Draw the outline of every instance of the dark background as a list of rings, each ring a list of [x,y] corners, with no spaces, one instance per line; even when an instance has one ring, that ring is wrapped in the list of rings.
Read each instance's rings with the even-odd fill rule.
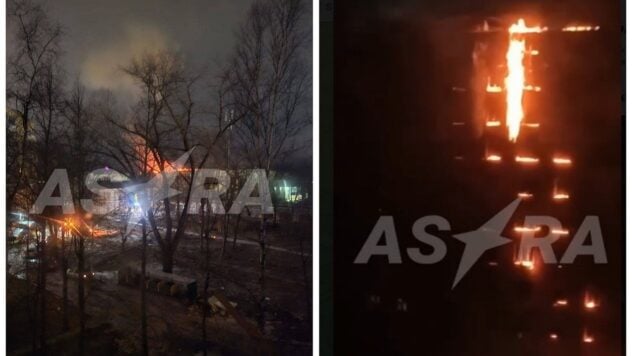
[[[333,190],[333,352],[342,355],[533,355],[623,355],[624,276],[623,163],[623,9],[619,1],[420,1],[339,1],[335,3],[334,21]],[[542,127],[537,137],[524,136],[524,147],[543,157],[559,151],[570,153],[574,160],[572,170],[561,174],[545,163],[528,171],[507,161],[495,168],[481,160],[485,143],[470,133],[454,131],[450,122],[471,120],[471,97],[453,93],[451,86],[468,86],[471,73],[471,53],[476,36],[469,31],[487,17],[514,20],[524,15],[550,26],[576,20],[600,25],[601,31],[591,33],[543,35],[537,46],[541,53],[538,82],[546,93],[533,100]],[[515,198],[516,192],[526,185],[539,197],[549,196],[554,179],[562,180],[572,199],[566,205],[557,205],[541,199],[521,204],[515,221],[526,215],[554,215],[573,233],[586,215],[599,215],[609,263],[595,266],[590,257],[579,257],[574,264],[558,270],[556,266],[545,266],[529,276],[511,265],[512,247],[506,246],[485,254],[453,291],[451,286],[464,245],[446,233],[436,233],[448,244],[447,258],[435,265],[417,265],[406,256],[406,247],[425,247],[411,236],[412,222],[425,215],[442,215],[450,221],[452,234],[476,229]],[[353,260],[381,215],[394,215],[403,263],[389,266],[385,257],[373,257],[367,265],[353,265]],[[597,313],[589,315],[578,307],[586,290],[596,291],[602,303]],[[574,306],[561,313],[550,308],[553,301],[563,296]],[[580,343],[584,327],[596,336],[595,344]],[[558,258],[563,254],[570,237],[555,244]],[[395,311],[398,297],[408,302],[408,312]],[[557,343],[548,338],[551,331],[561,336]],[[370,295],[380,296],[380,303],[370,303]],[[454,161],[454,154],[464,155],[464,161]],[[493,268],[486,263],[493,260],[500,264]]]

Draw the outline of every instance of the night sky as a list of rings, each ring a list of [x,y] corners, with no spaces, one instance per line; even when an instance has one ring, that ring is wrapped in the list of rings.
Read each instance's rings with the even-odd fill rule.
[[[181,2],[169,1],[126,1],[122,0],[99,1],[61,0],[45,2],[53,18],[58,20],[65,28],[66,36],[63,45],[65,66],[71,78],[77,76],[88,88],[97,89],[104,88],[113,90],[123,97],[133,90],[131,81],[118,70],[119,66],[126,64],[133,57],[141,54],[146,51],[173,50],[181,52],[189,63],[197,67],[206,67],[212,74],[229,56],[234,44],[234,35],[246,15],[252,1],[238,0],[217,0],[211,1],[197,0]]]

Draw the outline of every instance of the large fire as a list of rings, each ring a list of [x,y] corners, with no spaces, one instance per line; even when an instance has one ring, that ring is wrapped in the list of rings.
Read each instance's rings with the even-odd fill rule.
[[[509,140],[513,142],[517,140],[522,122],[524,118],[523,97],[525,91],[540,91],[541,87],[525,84],[525,69],[523,61],[526,52],[526,43],[523,34],[530,33],[539,33],[549,30],[545,27],[536,26],[534,27],[527,27],[524,19],[520,19],[509,27],[509,46],[506,54],[507,74],[505,78],[506,104],[506,125],[508,129],[509,136]],[[527,53],[532,53],[535,51],[531,50]]]
[[[506,56],[508,72],[505,79],[506,95],[506,123],[509,133],[509,139],[515,143],[519,134],[521,123],[524,117],[524,112],[522,104],[525,81],[525,71],[523,61],[525,50],[525,39],[518,35],[526,28],[524,20],[520,19],[517,23],[512,25],[509,29],[509,35],[510,39],[509,46]]]

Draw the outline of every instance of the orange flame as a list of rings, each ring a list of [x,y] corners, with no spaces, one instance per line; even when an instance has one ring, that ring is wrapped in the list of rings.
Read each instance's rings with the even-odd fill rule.
[[[572,162],[570,158],[562,157],[553,157],[553,159],[552,160],[555,165],[567,166],[572,164]]]
[[[554,186],[553,193],[553,198],[555,201],[559,201],[568,200],[570,197],[571,196],[567,193],[558,189],[557,182],[556,182]]]
[[[491,80],[488,76],[487,88],[486,86],[486,91],[490,93],[498,93],[502,92],[502,90],[501,86],[494,84],[491,83]]]
[[[597,31],[601,28],[599,26],[581,25],[577,26],[567,26],[562,29],[563,32],[578,32],[593,31]]]
[[[516,142],[520,129],[520,125],[524,117],[524,112],[522,103],[525,83],[525,70],[523,62],[525,50],[525,42],[524,38],[518,38],[515,34],[525,33],[523,31],[527,29],[523,19],[520,19],[517,23],[512,25],[509,29],[509,46],[506,55],[508,73],[505,79],[506,97],[506,124],[508,128],[509,141]]]
[[[538,26],[528,27],[523,19],[519,19],[516,23],[511,25],[508,30],[509,34],[509,46],[506,55],[508,72],[505,78],[506,102],[506,121],[510,141],[516,142],[518,136],[520,131],[520,125],[524,117],[523,99],[524,91],[542,91],[539,86],[525,85],[525,68],[523,62],[525,53],[538,55],[539,52],[530,49],[527,53],[525,38],[521,34],[536,33],[540,33],[548,30],[548,28]]]
[[[591,310],[595,309],[598,305],[598,304],[595,298],[591,296],[588,292],[586,292],[584,298],[584,307],[589,310]]]
[[[564,235],[564,236],[569,234],[569,233],[568,229],[552,229],[551,232],[552,234],[557,235]]]
[[[541,228],[537,226],[536,227],[516,226],[518,227],[514,227],[514,231],[519,233],[530,232],[538,232],[542,229]]]
[[[517,267],[522,267],[528,270],[533,271],[535,267],[535,260],[532,255],[530,250],[524,250],[520,248],[515,252],[514,259],[514,265],[519,266]]]
[[[515,158],[515,162],[519,163],[530,164],[537,164],[539,161],[539,159],[535,157],[523,156],[517,155]]]
[[[568,301],[565,299],[558,299],[554,304],[555,307],[563,307],[568,305]]]
[[[492,162],[498,162],[502,161],[502,157],[498,155],[492,154],[486,156],[486,160]]]

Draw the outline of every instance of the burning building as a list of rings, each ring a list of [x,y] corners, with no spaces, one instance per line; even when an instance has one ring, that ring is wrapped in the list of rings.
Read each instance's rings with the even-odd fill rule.
[[[552,115],[563,111],[552,109],[557,105],[571,105],[571,103],[550,103],[558,95],[552,91],[572,89],[553,85],[555,81],[551,79],[559,69],[553,67],[552,54],[546,52],[563,41],[578,41],[578,38],[564,38],[565,34],[573,36],[598,32],[601,28],[597,25],[579,24],[551,27],[521,18],[514,18],[504,26],[493,29],[485,22],[474,30],[471,88],[472,119],[452,126],[456,135],[459,129],[471,133],[483,151],[481,155],[457,149],[454,155],[455,162],[462,162],[467,159],[482,162],[483,169],[490,171],[489,176],[502,182],[495,189],[515,190],[513,196],[522,199],[521,211],[512,218],[515,222],[512,235],[517,243],[526,235],[545,235],[549,233],[558,237],[567,236],[572,230],[572,225],[576,220],[579,208],[574,205],[571,187],[576,180],[575,163],[582,161],[581,153],[576,150],[572,141],[560,130],[572,118]],[[529,280],[529,293],[524,302],[532,303],[554,289],[576,294],[578,302],[569,307],[576,316],[572,323],[553,315],[547,326],[554,330],[574,330],[573,335],[585,344],[593,344],[599,338],[585,329],[595,330],[595,326],[590,324],[605,322],[603,320],[587,319],[581,315],[596,308],[597,303],[591,294],[580,295],[592,282],[587,275],[566,277],[561,266],[544,266],[537,255],[537,248],[527,251],[514,251],[510,258],[514,265],[507,264],[507,268],[515,268],[519,278]],[[563,226],[571,225],[570,229],[555,229],[543,232],[539,226],[528,227],[519,225],[526,215],[546,215],[558,216]],[[562,306],[567,307],[567,299],[552,299],[557,314]],[[525,326],[539,322],[536,316],[518,318]],[[550,333],[548,339],[560,342],[558,333]],[[569,242],[558,241],[555,249]],[[572,278],[575,282],[569,283],[559,279]],[[551,312],[543,304],[542,314]],[[507,260],[506,256],[496,256],[497,260]],[[501,194],[491,189],[487,194]]]

